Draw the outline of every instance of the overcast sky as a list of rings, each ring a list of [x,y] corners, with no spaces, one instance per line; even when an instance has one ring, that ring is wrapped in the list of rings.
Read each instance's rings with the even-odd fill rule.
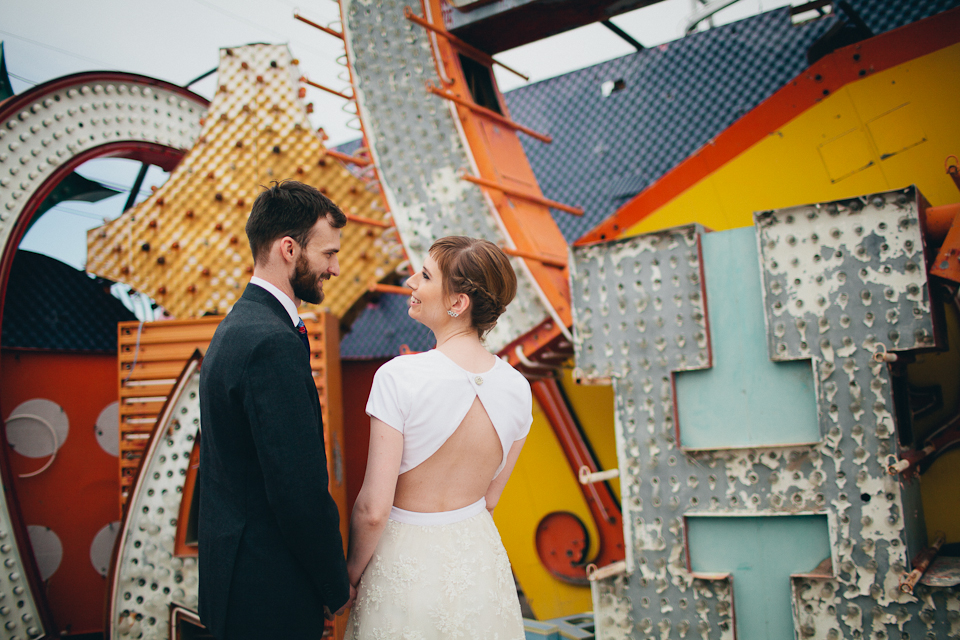
[[[300,59],[300,72],[323,85],[345,89],[336,59],[343,51],[342,42],[292,18],[296,8],[309,19],[325,25],[339,21],[339,8],[334,0],[103,0],[0,0],[0,33],[13,88],[19,93],[38,83],[72,73],[94,70],[118,70],[149,76],[183,85],[217,66],[220,48],[255,42],[288,43],[294,56]],[[633,47],[598,23],[496,55],[498,59],[528,75],[535,82],[634,52]],[[52,209],[37,222],[21,243],[21,248],[48,254],[81,269],[86,261],[85,231],[121,214],[127,192],[95,204],[69,202]],[[616,17],[613,22],[647,47],[681,38],[694,0],[664,0],[660,3]],[[351,116],[342,111],[343,100],[309,88],[306,99],[316,105],[310,121],[330,134],[330,146],[355,139],[359,134],[345,125]],[[85,164],[79,173],[128,192],[139,168],[135,162],[123,160],[96,160]],[[789,4],[789,0],[741,0],[716,15],[718,25]],[[528,83],[497,68],[497,78],[502,92]],[[217,84],[214,75],[190,87],[196,92],[210,99]],[[151,185],[161,185],[167,174],[153,167],[139,197],[145,199]]]

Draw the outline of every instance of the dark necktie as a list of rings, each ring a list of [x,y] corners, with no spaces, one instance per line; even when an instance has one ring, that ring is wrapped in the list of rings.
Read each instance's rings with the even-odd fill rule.
[[[310,347],[308,335],[307,330],[303,321],[301,317],[297,326],[298,331],[301,339],[308,353],[310,353]]]

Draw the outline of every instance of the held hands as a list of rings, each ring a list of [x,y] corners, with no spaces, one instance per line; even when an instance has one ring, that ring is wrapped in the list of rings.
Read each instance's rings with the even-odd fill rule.
[[[340,616],[353,606],[357,597],[357,588],[350,584],[350,589],[348,601],[339,609],[335,613],[331,613],[328,607],[324,606],[324,615],[326,619],[333,620],[335,616]]]

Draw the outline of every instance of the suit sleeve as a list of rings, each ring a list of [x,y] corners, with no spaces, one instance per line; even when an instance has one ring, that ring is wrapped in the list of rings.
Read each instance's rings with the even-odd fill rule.
[[[266,336],[254,349],[246,366],[244,402],[266,487],[267,498],[273,510],[286,543],[307,572],[324,604],[334,612],[348,601],[349,584],[340,531],[337,505],[328,491],[328,478],[322,429],[316,406],[309,395],[317,393],[300,339],[292,332],[277,332]]]

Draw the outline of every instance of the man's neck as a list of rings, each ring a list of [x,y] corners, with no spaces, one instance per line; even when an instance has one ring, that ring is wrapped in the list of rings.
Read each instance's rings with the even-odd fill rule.
[[[276,287],[288,297],[293,302],[295,306],[300,307],[301,300],[295,296],[292,287],[288,278],[273,270],[255,267],[254,268],[253,277],[258,277]]]

